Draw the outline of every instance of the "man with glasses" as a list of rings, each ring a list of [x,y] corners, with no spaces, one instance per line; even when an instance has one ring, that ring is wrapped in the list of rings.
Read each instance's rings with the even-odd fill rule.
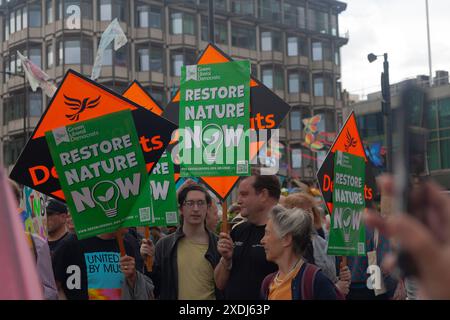
[[[220,260],[220,256],[217,250],[217,236],[206,228],[205,223],[207,212],[211,205],[211,197],[201,185],[191,184],[182,189],[178,195],[178,202],[181,215],[181,225],[176,232],[159,240],[155,248],[155,255],[153,271],[150,275],[156,286],[155,293],[158,298],[164,300],[212,300],[217,299],[219,293],[216,289],[214,281],[214,269]],[[141,248],[141,254],[146,255],[152,255],[153,248],[151,242],[145,241]]]

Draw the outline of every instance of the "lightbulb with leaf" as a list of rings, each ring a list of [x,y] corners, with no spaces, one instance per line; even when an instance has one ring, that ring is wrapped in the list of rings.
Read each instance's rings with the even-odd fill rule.
[[[351,228],[352,214],[352,210],[351,208],[347,208],[343,210],[342,217],[343,226],[344,236],[344,241],[346,242],[350,242]]]
[[[117,206],[120,193],[118,186],[114,182],[107,180],[99,182],[93,187],[92,192],[92,197],[95,203],[99,205],[105,213],[107,217],[111,218],[117,216]]]
[[[223,132],[220,126],[216,124],[210,124],[205,126],[202,132],[202,139],[203,149],[205,153],[206,159],[210,163],[216,162],[217,156],[219,149],[223,142]]]

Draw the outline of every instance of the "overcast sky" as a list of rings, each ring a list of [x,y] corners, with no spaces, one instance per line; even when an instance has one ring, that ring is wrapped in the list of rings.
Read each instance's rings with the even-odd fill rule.
[[[340,15],[339,26],[341,36],[349,30],[349,42],[341,50],[342,72],[342,87],[351,93],[363,95],[380,90],[380,74],[383,68],[383,57],[379,57],[377,61],[369,63],[366,55],[370,53],[381,54],[387,52],[390,66],[390,82],[394,83],[421,74],[429,75],[426,20],[425,0],[341,0],[347,3],[347,9]],[[429,0],[429,6],[433,76],[436,70],[443,70],[450,71],[450,0]]]

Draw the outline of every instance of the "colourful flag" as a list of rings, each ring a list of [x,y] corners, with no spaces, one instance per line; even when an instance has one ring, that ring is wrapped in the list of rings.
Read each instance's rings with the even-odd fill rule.
[[[0,283],[2,287],[0,291],[0,300],[43,300],[42,287],[38,275],[35,262],[30,249],[26,242],[26,238],[17,209],[18,205],[14,199],[7,177],[3,169],[0,166],[0,202],[2,205],[0,207],[0,264],[2,267],[0,274]]]
[[[128,40],[119,23],[116,17],[105,30],[102,35],[98,48],[96,57],[92,71],[91,79],[95,80],[99,78],[101,70],[104,52],[107,47],[114,41],[114,50],[116,51],[126,44]]]
[[[34,93],[39,86],[48,97],[52,98],[57,89],[57,87],[50,81],[50,77],[42,70],[30,60],[24,56],[18,51],[17,52],[18,56],[21,61],[26,76]]]

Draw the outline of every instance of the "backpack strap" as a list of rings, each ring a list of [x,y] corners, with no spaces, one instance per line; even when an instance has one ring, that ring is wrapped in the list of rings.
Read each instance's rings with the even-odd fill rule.
[[[268,300],[269,293],[269,289],[270,285],[275,277],[276,273],[276,272],[270,274],[265,277],[262,283],[260,292],[261,296],[262,299],[267,300]]]
[[[300,285],[301,295],[301,299],[304,300],[314,300],[314,283],[317,272],[321,269],[314,265],[309,263],[305,263],[305,267],[301,281]]]

